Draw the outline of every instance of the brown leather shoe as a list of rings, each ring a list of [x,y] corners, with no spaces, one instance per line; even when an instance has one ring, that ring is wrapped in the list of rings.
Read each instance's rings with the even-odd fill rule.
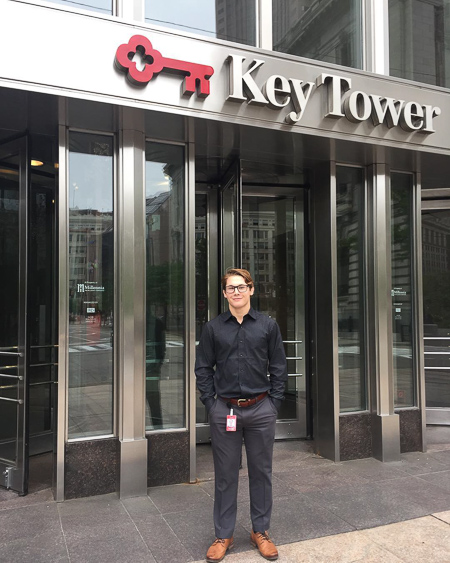
[[[251,536],[251,542],[254,547],[258,548],[259,552],[265,559],[270,560],[276,560],[278,557],[278,552],[276,547],[269,537],[267,530],[263,533],[257,532],[256,533],[252,531]]]
[[[217,538],[210,547],[207,552],[206,557],[206,561],[209,563],[214,563],[222,561],[225,556],[227,551],[233,547],[233,537],[231,538],[223,539]]]

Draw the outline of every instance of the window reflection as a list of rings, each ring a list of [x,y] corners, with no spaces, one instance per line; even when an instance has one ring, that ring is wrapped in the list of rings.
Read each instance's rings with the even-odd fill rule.
[[[424,357],[426,396],[426,408],[448,408],[450,404],[450,281],[450,209],[437,209],[424,212],[422,216],[423,291],[424,341],[425,353]]]
[[[395,392],[394,401],[396,407],[414,406],[414,384],[413,361],[412,328],[412,219],[413,176],[409,174],[391,173],[391,233],[392,277],[392,312],[393,334],[393,363]]]
[[[147,398],[146,421],[146,430],[152,430],[185,427],[185,352],[184,329],[185,320],[184,301],[184,147],[148,142],[146,146],[146,394]]]
[[[188,2],[181,0],[146,0],[146,21],[159,25],[205,36],[251,45],[256,45],[256,13],[255,0],[192,0]]]
[[[19,345],[19,285],[20,229],[19,200],[20,180],[18,169],[19,162],[17,153],[12,156],[2,150],[0,154],[2,162],[2,166],[0,170],[0,270],[3,274],[0,278],[1,312],[0,319],[0,351],[10,351]],[[12,401],[1,401],[0,448],[0,458],[16,463],[16,444],[18,425],[17,407],[13,400],[18,399],[18,386],[11,383],[11,376],[17,377],[19,373],[17,361],[11,361],[11,356],[0,356],[0,373],[10,377],[0,377],[1,395]]]
[[[62,5],[70,8],[86,10],[98,12],[105,14],[112,14],[112,0],[46,0],[49,2]]]
[[[389,32],[390,74],[394,76],[449,88],[450,82],[449,66],[450,62],[449,43],[448,39],[450,30],[450,2],[446,0],[389,0]]]
[[[113,316],[114,294],[114,229],[113,206],[113,142],[112,137],[71,132],[69,150],[69,234],[68,238],[69,266],[69,438],[109,434],[113,432]]]
[[[208,231],[209,227],[208,222],[208,195],[201,193],[196,193],[195,198],[195,248],[196,312],[196,342],[198,342],[201,336],[205,324],[208,320],[208,311],[209,307],[208,298]],[[207,423],[207,415],[206,410],[203,404],[199,399],[200,393],[197,388],[196,393],[196,420],[197,424]]]
[[[286,382],[285,397],[279,415],[279,419],[299,419],[299,398],[302,405],[306,404],[304,349],[305,336],[303,319],[304,311],[303,249],[300,242],[303,238],[303,193],[299,189],[297,196],[282,195],[280,186],[274,187],[272,192],[277,192],[277,197],[270,198],[247,194],[244,184],[242,200],[242,267],[251,271],[256,290],[252,300],[252,306],[257,310],[275,319],[279,325],[283,340],[289,342],[285,345],[288,358],[287,363],[290,376]]]
[[[207,267],[208,261],[208,243],[207,234],[208,230],[207,217],[207,194],[196,194],[195,199],[195,230],[196,290],[196,342],[200,339],[203,327],[208,320],[208,271]]]
[[[363,247],[363,206],[362,202],[363,184],[363,170],[355,168],[337,167],[337,259],[339,368],[340,400],[340,412],[366,410],[366,391],[364,337],[363,266],[364,262]]]
[[[272,16],[273,36],[273,50],[327,62],[355,68],[362,68],[362,63],[361,0],[273,0]]]

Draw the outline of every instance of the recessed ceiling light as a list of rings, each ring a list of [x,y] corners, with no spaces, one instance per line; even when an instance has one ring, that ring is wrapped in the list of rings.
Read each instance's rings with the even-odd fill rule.
[[[43,165],[45,163],[41,162],[43,161],[37,160],[32,159],[30,162],[31,166],[38,167]]]

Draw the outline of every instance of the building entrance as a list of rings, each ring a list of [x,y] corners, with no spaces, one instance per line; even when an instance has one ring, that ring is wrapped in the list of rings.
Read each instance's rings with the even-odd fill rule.
[[[53,451],[55,385],[57,378],[55,303],[56,299],[54,274],[55,206],[55,165],[32,159],[30,138],[24,136],[0,145],[0,296],[1,301],[0,330],[0,485],[24,495],[28,492],[29,456]]]
[[[436,201],[422,201],[423,296],[424,314],[424,359],[426,398],[426,416],[427,424],[450,425],[450,200]]]
[[[204,323],[226,309],[227,305],[220,288],[220,277],[228,267],[242,267],[250,271],[255,282],[255,293],[251,303],[254,308],[276,319],[280,327],[288,361],[289,378],[286,387],[286,399],[279,414],[276,431],[276,439],[306,438],[308,434],[307,414],[308,394],[305,338],[306,334],[305,297],[305,191],[300,175],[271,181],[271,174],[257,178],[249,172],[252,168],[251,164],[241,161],[232,166],[219,183],[208,187],[196,186],[196,340],[200,338]],[[197,399],[197,442],[209,441],[209,427],[206,413],[202,404]]]

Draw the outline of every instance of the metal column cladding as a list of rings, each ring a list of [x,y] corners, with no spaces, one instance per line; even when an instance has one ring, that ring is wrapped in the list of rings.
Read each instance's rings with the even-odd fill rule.
[[[369,326],[370,372],[372,375],[371,390],[372,432],[373,456],[383,461],[395,461],[400,459],[400,425],[399,416],[394,413],[394,394],[392,346],[391,289],[391,224],[389,168],[384,162],[384,154],[381,148],[376,155],[381,162],[369,167],[368,211],[369,241],[369,278],[371,282],[369,292],[369,318],[373,319]]]
[[[140,110],[125,108],[122,113],[121,126],[119,181],[119,228],[123,234],[119,239],[119,277],[118,281],[120,296],[118,300],[119,320],[118,356],[119,360],[118,378],[119,418],[118,430],[120,445],[120,469],[119,488],[121,498],[145,495],[147,488],[147,441],[145,437],[145,347],[142,336],[145,332],[145,323],[143,305],[145,297],[145,217],[144,176],[145,138],[143,127],[145,120]]]

